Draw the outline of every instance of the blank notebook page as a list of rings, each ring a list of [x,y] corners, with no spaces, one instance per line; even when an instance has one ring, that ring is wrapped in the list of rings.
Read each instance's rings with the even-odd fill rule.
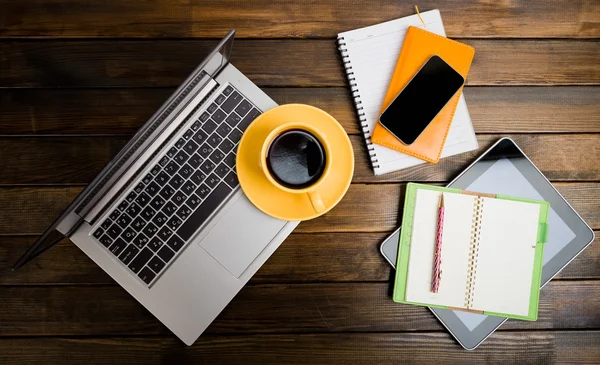
[[[406,292],[406,300],[411,302],[501,313],[528,315],[540,210],[539,204],[512,201],[488,198],[482,198],[481,225],[479,240],[479,254],[475,260],[471,307],[466,305],[469,291],[469,268],[474,214],[477,196],[452,193],[443,193],[445,210],[442,241],[441,269],[442,273],[438,294],[431,291],[435,250],[439,200],[442,192],[418,188],[416,197],[409,257]]]
[[[358,91],[352,94],[360,99],[368,127],[368,136],[372,134],[380,114],[381,109],[408,27],[413,26],[424,28],[417,15],[413,15],[399,19],[339,34],[344,40],[346,51],[350,61],[354,78]],[[472,150],[478,147],[464,95],[461,95],[455,113],[442,153],[442,157],[448,156]],[[374,145],[379,167],[374,170],[377,175],[426,162],[417,158],[378,145]],[[445,32],[441,17],[438,9],[421,13],[428,31],[445,36]]]

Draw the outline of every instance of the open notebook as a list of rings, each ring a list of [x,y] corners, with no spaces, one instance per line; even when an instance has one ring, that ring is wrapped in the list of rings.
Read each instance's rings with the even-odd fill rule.
[[[381,111],[382,106],[408,27],[412,26],[424,28],[417,14],[395,20],[338,34],[338,46],[340,50],[369,152],[372,166],[376,175],[398,170],[426,162],[420,159],[371,143],[370,139]],[[479,147],[477,142],[464,96],[461,95],[442,153],[441,158],[473,150]],[[441,17],[438,9],[421,13],[424,22],[428,31],[445,36],[445,32]]]
[[[502,196],[494,196],[467,192],[456,189],[417,184],[408,184],[400,240],[394,295],[394,300],[398,302],[528,320],[537,320],[537,315],[544,244],[547,240],[547,221],[549,206],[548,202]],[[443,193],[444,210],[441,262],[441,277],[437,294],[431,291],[438,218],[438,204]]]

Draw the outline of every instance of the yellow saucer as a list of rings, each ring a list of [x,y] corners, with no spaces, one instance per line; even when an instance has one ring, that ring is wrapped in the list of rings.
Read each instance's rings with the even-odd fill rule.
[[[248,198],[258,209],[271,216],[282,220],[299,221],[312,219],[328,212],[342,199],[348,189],[352,179],[354,168],[354,156],[350,141],[346,133],[339,123],[330,115],[322,110],[308,105],[296,104],[287,104],[269,110],[259,116],[252,122],[243,135],[238,148],[236,162],[237,173],[241,187]],[[331,147],[331,170],[318,189],[323,201],[325,208],[322,212],[316,213],[307,195],[290,193],[283,191],[272,184],[266,177],[260,165],[261,148],[269,133],[278,126],[291,121],[307,123],[312,126],[323,134]]]

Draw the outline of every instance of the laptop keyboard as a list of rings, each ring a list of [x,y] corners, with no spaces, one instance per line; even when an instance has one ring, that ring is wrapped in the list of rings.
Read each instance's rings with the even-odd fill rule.
[[[163,154],[158,161],[139,182],[133,184],[133,188],[92,234],[102,244],[146,284],[150,284],[183,247],[200,226],[239,184],[235,170],[236,149],[243,133],[248,126],[261,112],[229,84],[200,115]]]

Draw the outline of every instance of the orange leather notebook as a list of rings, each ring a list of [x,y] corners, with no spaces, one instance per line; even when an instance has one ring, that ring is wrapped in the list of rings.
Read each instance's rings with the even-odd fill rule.
[[[475,53],[474,48],[447,38],[410,25],[408,30],[387,92],[381,109],[382,113],[426,62],[434,55],[438,55],[466,79]],[[438,163],[453,118],[455,110],[462,92],[462,87],[444,107],[412,145],[405,145],[377,122],[371,140],[372,142],[418,158],[433,163]],[[410,123],[410,120],[404,120],[400,123]]]

